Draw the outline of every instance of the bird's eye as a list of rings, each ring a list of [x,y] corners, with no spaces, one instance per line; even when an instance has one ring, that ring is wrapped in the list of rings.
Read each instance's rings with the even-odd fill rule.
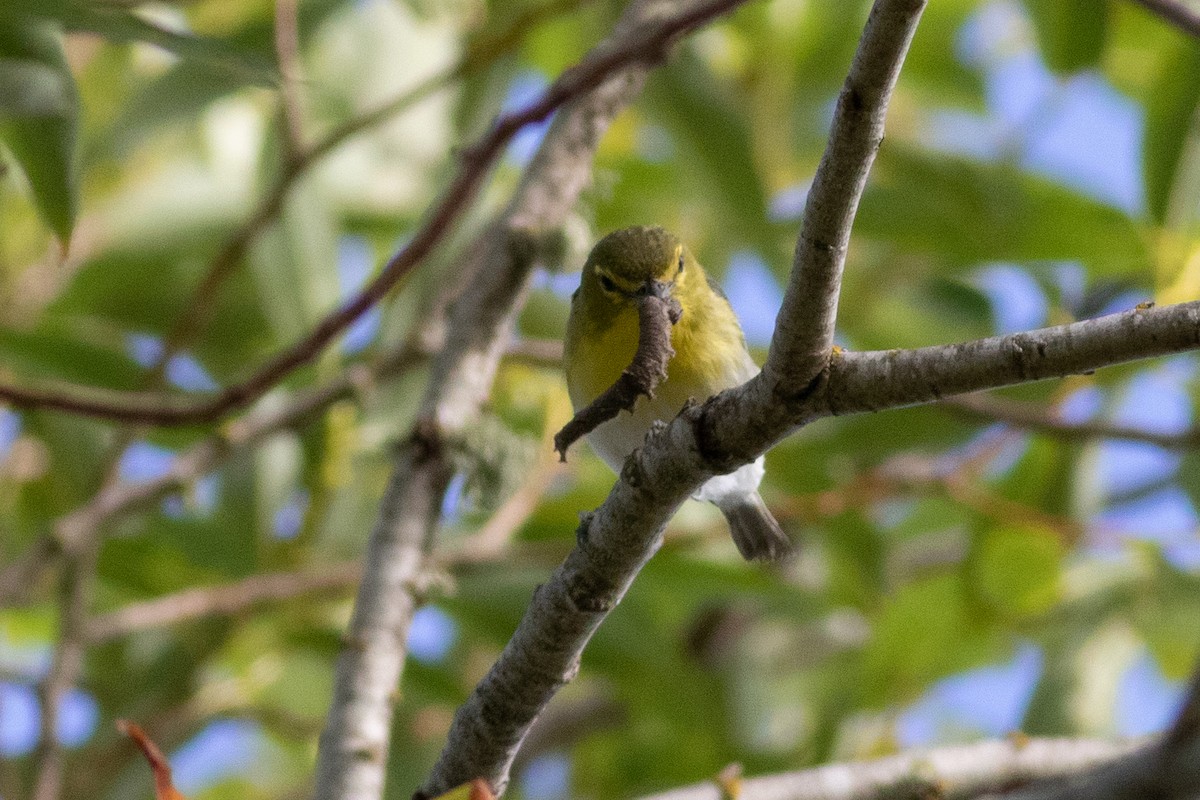
[[[685,265],[685,259],[683,254],[681,250],[678,259],[678,268],[677,273],[681,274],[683,272]]]
[[[600,275],[600,282],[604,290],[608,292],[616,292],[617,290],[616,284],[606,275]]]

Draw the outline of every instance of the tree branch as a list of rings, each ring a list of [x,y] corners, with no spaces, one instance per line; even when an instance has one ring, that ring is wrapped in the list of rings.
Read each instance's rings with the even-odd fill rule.
[[[490,167],[514,135],[525,126],[544,120],[561,106],[597,87],[609,76],[630,65],[658,61],[673,40],[745,0],[711,0],[683,14],[634,31],[623,40],[595,50],[588,58],[563,73],[537,100],[521,110],[501,116],[478,142],[462,151],[460,168],[446,190],[406,245],[389,260],[380,273],[358,295],[319,322],[307,336],[277,354],[247,378],[201,401],[183,400],[161,404],[159,398],[138,393],[96,391],[93,397],[76,397],[55,391],[0,385],[0,397],[19,407],[49,408],[118,421],[170,426],[209,423],[251,404],[293,371],[319,354],[327,344],[387,294],[439,244],[474,197]]]
[[[1181,709],[1171,727],[1160,739],[1127,755],[1110,760],[1075,774],[1039,781],[1013,792],[995,795],[993,800],[1095,800],[1194,800],[1200,786],[1200,666],[1191,680]]]
[[[609,497],[595,514],[585,515],[577,532],[578,545],[546,583],[537,590],[524,617],[496,663],[457,713],[439,762],[414,798],[432,798],[474,777],[483,777],[500,792],[506,786],[510,763],[533,722],[558,689],[574,677],[584,646],[661,543],[662,529],[681,503],[711,476],[749,462],[790,427],[790,419],[759,432],[757,452],[739,448],[736,455],[708,461],[700,430],[705,408],[687,408],[673,424],[652,429],[643,448],[630,457]],[[855,68],[838,108],[831,140],[846,163],[823,159],[809,202],[816,210],[805,220],[810,241],[846,242],[855,205],[879,136],[878,124],[924,3],[917,0],[879,0],[855,56]],[[795,308],[798,289],[790,289],[767,364],[773,375],[796,377],[796,369],[780,367],[780,359],[799,358],[801,373],[808,371],[832,321],[837,286],[833,287],[833,301],[827,291],[815,326],[804,324]],[[760,377],[735,393],[749,398],[728,421],[738,438],[769,421],[782,405]],[[799,251],[806,260],[794,270],[811,274],[815,286],[835,285],[840,275],[841,253],[831,264],[824,249],[800,246]],[[824,208],[846,210],[831,213],[846,229],[826,231],[820,223]],[[790,318],[788,334],[803,338],[801,347],[786,346],[780,330]],[[828,357],[823,350],[817,360],[822,369]]]
[[[276,0],[274,18],[274,44],[280,75],[280,104],[284,127],[285,158],[289,160],[303,152],[305,139],[303,126],[304,110],[302,81],[303,77],[300,59],[300,50],[298,16],[298,0]]]
[[[887,105],[925,2],[912,0],[904,4],[892,3],[886,10],[877,2],[868,18],[862,41],[871,47],[859,46],[838,100],[830,136],[807,197],[801,231],[796,248],[791,276],[773,335],[767,369],[773,371],[781,387],[796,393],[811,383],[823,369],[832,346],[842,274],[853,221],[874,157],[883,139]],[[906,18],[902,24],[890,8],[899,5]]]
[[[1069,774],[1129,753],[1135,745],[1089,740],[1047,738],[1043,739],[990,741],[908,752],[874,761],[826,765],[802,771],[742,779],[738,800],[916,800],[920,798],[969,798],[984,792],[1026,783],[1034,779]],[[641,800],[722,800],[725,796],[715,781],[642,797]]]
[[[1095,439],[1114,439],[1142,442],[1168,449],[1189,449],[1200,447],[1200,428],[1191,428],[1178,433],[1163,433],[1101,421],[1068,422],[1062,419],[1056,408],[993,396],[974,394],[943,400],[938,406],[954,414],[976,420],[998,422],[1018,428],[1033,431],[1066,441],[1085,441]]]
[[[63,593],[60,601],[59,628],[50,669],[39,685],[39,698],[41,709],[39,725],[39,745],[36,753],[37,775],[32,795],[32,800],[57,800],[61,792],[65,757],[59,735],[60,708],[67,694],[73,687],[81,669],[86,647],[86,625],[88,609],[95,584],[95,572],[98,549],[93,547],[70,558],[63,572]]]
[[[886,409],[934,401],[953,395],[1090,372],[1102,367],[1200,348],[1200,300],[1170,306],[1143,308],[1065,325],[963,343],[904,350],[835,354],[830,363],[827,385],[810,410],[832,415]]]

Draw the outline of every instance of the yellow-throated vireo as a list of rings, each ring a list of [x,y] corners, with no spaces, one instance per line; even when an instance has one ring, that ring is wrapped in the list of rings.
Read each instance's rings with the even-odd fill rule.
[[[653,422],[671,420],[691,397],[700,401],[750,379],[758,370],[746,348],[744,336],[730,304],[689,251],[676,237],[659,227],[630,227],[610,233],[598,242],[586,260],[579,289],[573,295],[565,348],[565,362],[569,394],[576,411],[586,406],[616,381],[637,350],[639,329],[638,298],[648,293],[679,301],[683,314],[671,332],[671,344],[675,353],[668,363],[666,376],[652,398],[640,397],[632,413],[623,412],[587,435],[593,450],[616,472],[629,454],[640,445]],[[750,560],[776,560],[790,552],[790,542],[757,493],[764,474],[762,457],[730,474],[712,477],[693,496],[714,503],[727,518],[734,541],[743,557]]]

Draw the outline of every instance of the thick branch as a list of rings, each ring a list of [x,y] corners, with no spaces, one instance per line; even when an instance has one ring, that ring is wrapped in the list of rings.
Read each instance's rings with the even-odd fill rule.
[[[938,400],[953,395],[1088,372],[1102,367],[1200,348],[1200,301],[1161,307],[1141,308],[1071,324],[957,344],[902,350],[836,354],[830,364],[827,388],[819,405],[832,415],[892,408]]]
[[[52,391],[0,385],[0,397],[19,407],[51,408],[113,420],[170,426],[213,422],[254,402],[296,369],[312,360],[340,333],[377,303],[445,238],[473,198],[492,165],[519,129],[547,118],[558,108],[597,87],[609,76],[630,65],[659,60],[672,40],[723,13],[745,0],[710,0],[685,12],[628,32],[627,38],[595,50],[588,58],[563,73],[537,100],[525,108],[500,117],[479,141],[462,151],[461,166],[453,180],[405,247],[393,256],[378,274],[358,295],[319,322],[307,336],[277,354],[242,382],[228,387],[206,400],[181,402],[163,406],[137,393],[97,392],[95,397],[75,397]]]
[[[862,38],[872,46],[858,49],[838,101],[829,140],[809,191],[789,285],[772,340],[767,369],[774,372],[783,388],[799,392],[820,374],[832,347],[841,279],[853,221],[874,157],[883,139],[888,101],[925,4],[923,0],[874,5]]]
[[[631,412],[640,396],[652,397],[658,385],[667,375],[667,366],[674,353],[671,343],[671,326],[679,320],[682,312],[677,300],[664,301],[654,296],[646,296],[638,303],[639,335],[637,348],[630,364],[612,385],[576,414],[554,437],[554,447],[562,461],[566,462],[566,452],[572,444],[624,410]]]

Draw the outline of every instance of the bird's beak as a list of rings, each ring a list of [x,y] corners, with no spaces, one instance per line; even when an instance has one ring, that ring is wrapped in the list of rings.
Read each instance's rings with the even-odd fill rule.
[[[639,289],[636,294],[641,297],[654,296],[664,301],[670,300],[674,286],[673,282],[666,282],[649,279]]]

